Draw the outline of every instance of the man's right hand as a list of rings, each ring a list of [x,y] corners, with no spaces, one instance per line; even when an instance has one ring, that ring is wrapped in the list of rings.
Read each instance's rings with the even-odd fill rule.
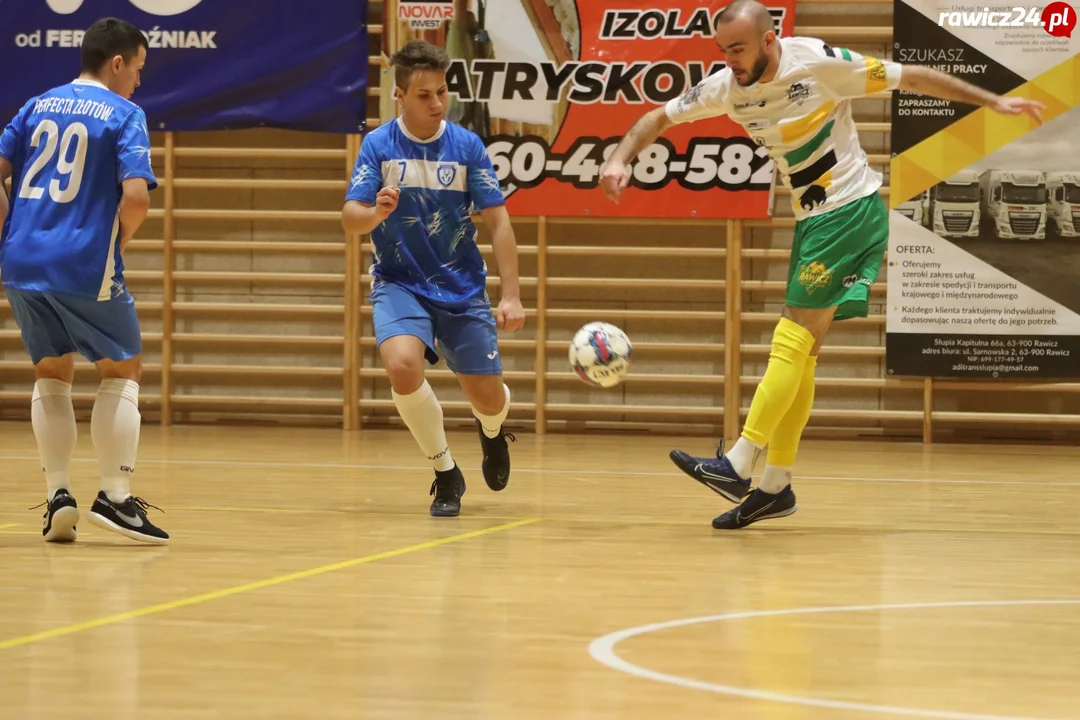
[[[400,194],[400,189],[396,187],[384,187],[377,193],[375,206],[380,217],[384,219],[390,215],[397,207]]]
[[[612,158],[601,168],[600,185],[605,195],[618,205],[621,193],[629,186],[631,177],[624,163],[619,160]]]

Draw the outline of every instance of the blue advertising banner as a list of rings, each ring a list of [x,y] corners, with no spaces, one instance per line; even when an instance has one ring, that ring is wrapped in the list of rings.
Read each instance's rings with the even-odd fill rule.
[[[308,0],[4,0],[0,10],[0,67],[8,69],[0,86],[0,125],[7,123],[28,99],[79,75],[81,35],[96,19],[107,16],[122,18],[140,27],[149,40],[149,49],[139,88],[131,99],[145,110],[150,130],[178,131],[249,128],[263,126],[338,133],[355,133],[364,130],[368,66],[367,0],[320,0],[314,5]]]

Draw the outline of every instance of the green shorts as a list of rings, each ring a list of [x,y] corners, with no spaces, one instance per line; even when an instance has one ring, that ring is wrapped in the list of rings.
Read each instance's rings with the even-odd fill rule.
[[[794,308],[823,309],[836,306],[835,321],[868,316],[870,288],[876,280],[887,248],[889,222],[888,209],[879,194],[875,193],[826,213],[797,221],[792,249],[786,298],[786,304]]]

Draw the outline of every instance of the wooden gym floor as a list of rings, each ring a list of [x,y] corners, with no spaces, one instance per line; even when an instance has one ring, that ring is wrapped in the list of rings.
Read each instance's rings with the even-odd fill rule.
[[[144,428],[135,491],[167,512],[153,515],[174,537],[168,548],[140,546],[81,522],[76,545],[45,545],[39,530],[44,489],[29,423],[0,424],[0,719],[317,718],[506,720],[708,718],[712,720],[892,718],[1080,718],[1080,476],[1080,452],[1070,448],[807,442],[799,464],[797,515],[728,534],[710,529],[710,520],[731,505],[673,469],[666,456],[672,446],[709,453],[708,440],[520,434],[512,449],[515,470],[507,491],[491,494],[480,477],[478,441],[473,433],[452,433],[452,448],[470,483],[460,519],[428,517],[430,476],[405,430],[342,431],[247,428]],[[98,487],[88,426],[82,425],[72,482],[84,513]]]

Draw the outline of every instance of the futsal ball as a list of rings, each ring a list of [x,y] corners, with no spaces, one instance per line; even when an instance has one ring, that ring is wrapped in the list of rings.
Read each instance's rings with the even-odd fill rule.
[[[628,337],[619,327],[603,322],[593,322],[585,325],[578,330],[572,339],[569,350],[570,365],[581,380],[590,385],[608,388],[613,387],[621,383],[628,371],[631,362],[632,346]]]

